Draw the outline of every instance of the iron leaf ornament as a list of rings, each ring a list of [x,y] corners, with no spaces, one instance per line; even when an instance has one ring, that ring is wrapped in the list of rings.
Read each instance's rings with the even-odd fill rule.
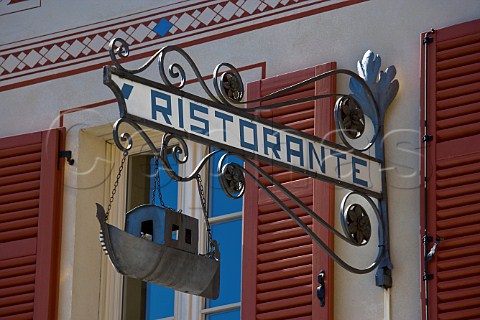
[[[381,71],[381,57],[370,50],[368,50],[364,55],[363,59],[357,62],[357,69],[358,73],[365,81],[370,88],[377,102],[379,114],[379,119],[376,118],[375,113],[374,106],[361,85],[355,78],[351,78],[349,85],[353,97],[362,105],[364,114],[370,118],[376,127],[379,123],[383,123],[385,113],[397,94],[399,89],[399,84],[398,80],[394,79],[396,75],[396,68],[393,66],[387,67],[385,71]]]

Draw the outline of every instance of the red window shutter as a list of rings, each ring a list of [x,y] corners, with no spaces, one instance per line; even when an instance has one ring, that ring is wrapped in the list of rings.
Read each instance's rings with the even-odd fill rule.
[[[244,231],[242,305],[242,319],[333,319],[333,262],[310,238],[307,234],[259,189],[253,181],[247,179],[244,210]],[[334,98],[297,104],[259,113],[263,117],[332,141]],[[326,183],[262,163],[261,167],[271,174],[325,220],[333,226],[334,187]],[[328,63],[319,66],[291,73],[250,83],[247,91],[249,100],[258,98],[280,89],[335,68],[335,63]],[[269,101],[270,103],[327,93],[335,92],[335,77],[330,77],[294,92],[284,97]],[[333,237],[315,221],[282,194],[278,194],[282,200],[333,249]],[[326,306],[322,308],[316,296],[317,276],[322,268],[326,274]]]
[[[480,19],[435,31],[432,35],[433,41],[429,46],[428,64],[427,115],[427,133],[433,136],[433,141],[429,142],[427,148],[427,165],[428,187],[426,196],[422,195],[422,201],[427,200],[427,228],[429,236],[445,238],[438,245],[435,256],[428,264],[429,272],[434,278],[428,282],[429,298],[429,319],[480,319],[480,128]]]
[[[63,144],[66,129],[62,128],[10,137],[0,139],[0,319],[26,319],[47,320],[56,319],[58,276],[59,246],[61,240],[60,233],[60,216],[63,161],[58,160],[58,153]]]

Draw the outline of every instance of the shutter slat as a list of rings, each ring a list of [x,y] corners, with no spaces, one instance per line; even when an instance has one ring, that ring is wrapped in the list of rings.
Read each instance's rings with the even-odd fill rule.
[[[19,219],[24,219],[38,216],[38,208],[31,208],[33,209],[20,210],[20,211],[4,213],[0,214],[0,223],[11,221]]]
[[[286,269],[296,266],[297,264],[304,265],[309,264],[312,258],[311,254],[306,254],[308,255],[297,256],[290,258],[283,259],[279,260],[278,259],[267,263],[259,263],[257,267],[258,269],[259,273],[270,272],[279,270]]]
[[[451,108],[460,107],[463,105],[472,104],[480,102],[480,94],[478,91],[477,93],[473,93],[468,95],[451,98],[442,100],[437,102],[437,108],[440,110],[445,110]]]
[[[440,209],[445,209],[466,205],[475,204],[480,202],[480,194],[469,194],[471,195],[459,196],[455,197],[444,200],[439,200],[437,203],[437,207]]]
[[[35,266],[36,265],[32,264],[30,265],[26,265],[18,267],[8,269],[0,270],[0,279],[4,279],[5,278],[14,276],[30,274],[34,274],[35,272]]]
[[[19,257],[15,259],[4,259],[0,260],[0,270],[9,269],[7,268],[21,267],[26,265],[35,264],[36,258],[36,257],[32,255],[30,256],[25,256]]]
[[[470,184],[480,180],[480,172],[476,171],[480,168],[480,164],[473,164],[475,165],[470,165],[458,167],[453,170],[456,174],[451,174],[454,172],[448,171],[442,173],[446,174],[450,174],[451,178],[444,178],[437,181],[437,187],[440,189],[459,186],[463,184]]]
[[[0,223],[0,232],[3,232],[12,231],[16,229],[24,229],[28,228],[35,227],[38,225],[38,219],[37,217],[33,217],[31,218],[23,219],[19,219],[14,221],[2,223]]]
[[[4,195],[0,196],[0,203],[1,205],[5,204],[9,204],[13,202],[27,201],[33,199],[37,199],[39,196],[39,191],[38,189],[36,190],[32,190],[14,193],[15,194]]]
[[[465,277],[461,279],[457,279],[448,281],[439,281],[438,287],[440,291],[454,290],[468,288],[475,286],[477,287],[480,286],[480,277],[478,274],[477,276],[469,277]]]
[[[29,320],[33,319],[33,312],[28,312],[26,313],[18,314],[11,316],[4,317],[2,320]]]
[[[0,214],[9,213],[19,212],[23,212],[27,210],[38,210],[39,204],[39,199],[37,198],[25,201],[11,203],[7,203],[0,205]]]
[[[295,194],[299,200],[303,202],[306,206],[310,206],[313,204],[311,196],[312,185],[312,183],[307,183],[313,179],[310,178],[306,179],[297,180],[292,182],[286,182],[282,184],[287,190]],[[271,212],[280,210],[274,200],[271,199],[267,194],[262,192],[262,194],[258,193],[258,200],[261,205],[259,208],[259,212],[262,213],[269,211]],[[295,210],[298,206],[297,204],[276,188],[269,188],[286,206],[292,210]]]
[[[464,299],[446,303],[439,303],[439,310],[443,312],[464,311],[471,308],[477,307],[479,304],[479,302],[477,298],[472,298],[468,299]]]
[[[265,293],[259,293],[257,296],[259,302],[266,302],[273,301],[290,297],[292,297],[311,294],[311,290],[310,286],[306,285],[302,285],[278,290],[272,290]]]
[[[20,285],[18,285],[14,287],[4,288],[0,288],[0,298],[12,296],[18,294],[29,293],[33,293],[35,290],[35,286],[32,282],[32,284]]]
[[[293,112],[287,113],[283,115],[276,116],[271,120],[277,123],[286,124],[293,123],[307,119],[313,119],[314,115],[314,110],[310,109],[312,108],[307,108],[307,109],[303,111]]]
[[[475,63],[447,69],[443,71],[439,71],[437,74],[437,81],[438,79],[437,88],[442,89],[464,83],[465,82],[464,77],[467,77],[473,74],[474,75],[480,71],[480,61],[479,63]]]
[[[8,147],[4,149],[0,149],[0,158],[3,159],[15,157],[18,157],[15,159],[19,159],[18,156],[22,157],[27,154],[36,154],[40,159],[40,154],[42,146],[41,143],[34,143],[32,144],[22,145],[18,145],[14,147]]]
[[[438,319],[441,320],[465,320],[478,319],[480,316],[480,308],[472,308],[474,309],[469,309],[454,311],[456,312],[444,313],[440,314]]]
[[[312,252],[311,244],[300,246],[295,248],[291,248],[285,249],[278,251],[274,251],[263,253],[259,253],[257,257],[258,262],[261,263],[275,261],[277,260],[300,256],[311,254]]]
[[[28,163],[21,165],[12,166],[4,168],[0,168],[0,177],[6,177],[20,174],[30,172],[39,172],[41,167],[41,163],[39,162],[31,162],[33,163]]]
[[[40,181],[38,180],[32,180],[34,181],[29,181],[17,183],[15,184],[11,184],[7,186],[2,186],[2,188],[0,188],[0,196],[5,196],[3,195],[18,193],[24,191],[30,191],[39,189],[40,185]]]
[[[285,309],[264,313],[260,313],[257,315],[257,319],[260,320],[267,320],[282,319],[286,320],[293,319],[298,319],[298,317],[311,315],[312,311],[312,309],[311,305],[304,305],[306,306],[301,306],[293,308]]]
[[[469,255],[480,255],[480,248],[479,243],[475,245],[469,246],[465,246],[458,248],[447,250],[443,250],[438,253],[438,260],[441,261],[453,259],[458,258],[462,258]]]
[[[439,221],[437,224],[438,229],[442,229],[453,228],[465,225],[471,225],[480,224],[480,212],[478,213],[469,215],[457,216],[457,218],[446,219],[442,220],[439,219]],[[459,220],[458,217],[462,217]]]
[[[33,284],[35,281],[35,275],[33,274],[28,274],[26,275],[16,276],[3,279],[0,280],[0,289],[4,289],[19,285],[24,285]]]
[[[40,178],[40,172],[38,171],[32,171],[34,172],[30,172],[19,174],[18,174],[7,176],[0,178],[0,186],[4,187],[13,184],[17,184],[34,180],[39,180]]]
[[[473,235],[477,233],[478,233],[478,225],[471,225],[465,224],[464,226],[439,230],[438,231],[438,235],[446,239],[451,239],[457,237],[462,237],[468,235]]]
[[[312,67],[308,69],[295,71],[290,73],[287,75],[281,75],[275,76],[265,80],[262,80],[260,95],[264,96],[271,93],[285,88],[286,86],[286,82],[285,78],[288,77],[288,84],[287,85],[291,85],[305,80],[305,79],[313,77],[315,73]],[[314,83],[309,85],[297,90],[306,90],[314,88]]]
[[[258,239],[259,243],[268,243],[277,241],[285,239],[295,238],[300,237],[306,233],[300,228],[298,227],[294,228],[278,231],[262,234],[259,234]]]
[[[290,239],[275,241],[271,243],[267,243],[261,244],[258,245],[258,250],[260,253],[271,252],[286,249],[290,247],[296,247],[304,245],[311,243],[311,240],[308,235],[303,235],[305,236],[302,236]]]
[[[439,281],[446,281],[451,280],[460,279],[464,277],[469,277],[473,276],[480,275],[480,269],[476,266],[471,266],[467,267],[441,271],[437,273],[437,277]]]
[[[448,119],[440,121],[437,122],[438,129],[440,130],[453,128],[480,122],[480,115],[478,114],[466,114],[466,115],[455,117],[451,117]]]
[[[476,123],[474,124],[466,124],[460,127],[456,127],[440,130],[438,130],[437,134],[437,138],[439,142],[446,141],[448,141],[465,137],[467,137],[480,134],[480,126]]]
[[[0,307],[11,306],[24,303],[33,303],[34,294],[32,293],[28,293],[26,294],[22,294],[8,297],[0,298]]]
[[[27,164],[36,162],[40,161],[41,157],[41,152],[36,152],[38,153],[27,154],[19,156],[0,159],[0,168],[15,167],[18,165],[23,164]]]
[[[457,68],[458,67],[471,64],[473,65],[480,61],[480,50],[478,50],[480,48],[480,44],[472,44],[462,49],[467,49],[462,52],[457,50],[455,53],[456,56],[449,59],[444,60],[438,63],[437,64],[437,70],[439,71]],[[478,51],[470,51],[475,49]]]
[[[475,114],[475,113],[480,112],[480,101],[475,103],[462,105],[456,108],[452,108],[444,110],[438,111],[436,115],[438,120],[440,120],[447,119],[464,115]]]
[[[16,315],[18,314],[29,313],[33,311],[33,306],[34,306],[33,302],[29,302],[31,303],[18,304],[18,305],[2,307],[0,310],[0,315],[4,320],[5,318],[4,317]]]
[[[311,286],[311,275],[298,276],[298,277],[282,279],[274,282],[270,282],[262,283],[257,285],[257,290],[259,293],[266,293],[278,290],[300,286],[307,285]]]
[[[453,301],[462,299],[466,299],[480,296],[480,286],[476,286],[478,287],[473,287],[465,289],[451,290],[447,292],[439,292],[438,295],[439,301],[443,302],[446,301]]]
[[[437,193],[436,193],[438,200],[447,199],[464,195],[468,195],[476,193],[480,191],[480,182],[476,183],[468,183],[466,180],[463,185],[458,185],[446,188],[437,189]],[[473,181],[477,181],[479,180],[475,180]],[[438,183],[441,184],[441,182]]]
[[[473,52],[478,52],[475,46],[469,50],[464,48],[470,46],[473,44],[477,44],[480,40],[480,34],[473,32],[468,32],[467,30],[463,30],[465,34],[461,35],[456,35],[449,39],[444,40],[438,42],[437,47],[438,55],[437,53],[438,60],[442,60],[466,54]],[[442,37],[442,35],[439,36]]]
[[[290,229],[298,225],[292,219],[288,219],[286,220],[281,220],[263,224],[258,227],[259,234],[261,234],[283,230]],[[309,215],[305,215],[299,218],[306,224],[310,224],[312,223],[312,219]]]
[[[36,237],[37,233],[37,227],[28,227],[30,228],[26,228],[15,230],[3,232],[0,235],[0,242],[8,242],[23,239]]]
[[[294,277],[311,274],[312,267],[311,264],[301,265],[281,270],[275,270],[277,271],[258,273],[257,279],[259,284],[267,282],[277,281],[283,279],[288,279]]]
[[[468,77],[464,77],[459,80],[467,83],[454,86],[452,83],[448,88],[441,90],[437,91],[437,100],[447,99],[464,95],[466,95],[477,92],[478,90],[480,79],[480,74],[473,74]]]
[[[263,303],[257,303],[257,310],[261,313],[265,312],[269,312],[279,310],[284,310],[285,308],[289,308],[307,305],[311,303],[311,297],[309,293],[307,295],[299,296],[295,296],[284,299],[280,299],[276,301],[267,302]]]
[[[480,265],[480,255],[477,255],[473,256],[468,256],[456,259],[452,259],[445,261],[438,261],[437,264],[437,269],[440,271],[451,269],[462,268],[471,266]]]
[[[448,239],[443,241],[441,245],[442,250],[446,250],[459,247],[468,246],[476,243],[480,243],[480,234],[474,234],[470,235],[464,235],[460,237],[453,239]]]
[[[436,175],[440,178],[449,177],[444,175],[443,170],[448,169],[456,170],[458,166],[463,166],[477,163],[480,159],[480,153],[470,153],[472,154],[467,154],[446,159],[439,159],[436,164],[438,169],[442,169],[437,171]]]
[[[273,174],[272,176],[276,181],[280,183],[284,183],[292,181],[304,179],[306,177],[303,175],[298,173],[290,172],[280,172],[282,173]],[[271,183],[268,182],[267,179],[263,177],[259,179],[261,183],[267,186],[271,186]]]

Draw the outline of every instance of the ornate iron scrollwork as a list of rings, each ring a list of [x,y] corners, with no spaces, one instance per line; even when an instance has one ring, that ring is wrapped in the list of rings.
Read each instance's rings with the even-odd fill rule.
[[[185,60],[203,89],[213,103],[233,108],[240,105],[261,101],[265,103],[260,107],[244,109],[240,112],[249,113],[330,97],[338,97],[334,112],[337,128],[341,139],[345,146],[356,152],[366,151],[375,145],[375,157],[380,160],[384,169],[383,137],[384,133],[383,121],[387,109],[398,91],[398,81],[394,79],[396,72],[394,67],[387,68],[385,72],[380,71],[381,61],[380,57],[369,50],[362,60],[358,62],[358,74],[349,70],[338,69],[316,76],[252,101],[244,101],[244,85],[239,72],[232,64],[220,63],[213,72],[213,86],[215,95],[207,86],[194,62],[184,50],[175,46],[167,46],[159,50],[141,66],[137,69],[126,69],[119,60],[127,58],[129,54],[128,44],[120,39],[113,39],[110,44],[110,55],[115,69],[128,74],[137,74],[147,69],[157,59],[159,73],[164,85],[174,92],[180,92],[187,82],[185,69],[181,64],[176,62],[166,66],[166,55],[175,52]],[[249,176],[262,189],[331,257],[341,266],[349,271],[360,274],[368,273],[378,267],[377,276],[377,285],[385,287],[391,286],[390,270],[394,267],[390,260],[389,247],[386,181],[385,170],[381,172],[383,184],[383,189],[377,203],[369,196],[357,190],[348,193],[341,202],[340,216],[343,232],[336,230],[250,159],[242,154],[227,152],[220,159],[217,167],[221,186],[226,195],[232,198],[240,198],[245,192],[245,176]],[[367,268],[357,268],[346,262],[333,251],[268,188],[263,185],[252,173],[236,163],[226,161],[227,157],[232,155],[239,158],[260,174],[260,176],[283,192],[314,219],[340,239],[353,246],[364,246],[372,240],[372,216],[378,222],[378,251],[372,263]],[[121,91],[115,83],[105,81],[118,98],[121,118],[114,124],[114,141],[122,151],[129,150],[132,144],[132,138],[126,134],[120,134],[120,124],[127,123],[136,130],[158,158],[168,174],[172,179],[183,182],[194,180],[210,159],[222,149],[211,152],[204,156],[191,172],[181,176],[173,170],[166,149],[173,150],[174,160],[181,165],[189,160],[188,146],[184,139],[167,131],[163,138],[161,146],[156,146],[136,121],[123,117],[126,113],[125,100]],[[347,75],[350,79],[350,93],[330,93],[276,103],[267,104],[268,101],[282,96],[297,89],[333,75]],[[365,145],[359,146],[352,142],[364,136],[367,131],[371,134]],[[350,200],[356,197],[363,199],[361,203]],[[371,129],[367,130],[367,117],[370,121]],[[366,210],[365,203],[370,207]]]

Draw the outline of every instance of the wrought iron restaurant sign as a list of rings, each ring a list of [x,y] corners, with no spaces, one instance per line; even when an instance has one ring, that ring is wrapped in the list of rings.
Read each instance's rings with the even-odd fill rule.
[[[357,189],[378,197],[382,191],[381,162],[360,152],[355,152],[344,147],[301,132],[246,113],[241,109],[227,108],[223,105],[185,93],[181,96],[171,91],[169,87],[127,74],[111,70],[106,76],[121,89],[126,105],[126,117],[152,127],[194,140],[200,141],[228,151],[245,154],[264,162],[272,162],[276,165],[282,167],[353,189]]]
[[[218,178],[224,192],[231,198],[241,198],[245,189],[245,176],[248,176],[340,266],[354,273],[363,274],[376,270],[376,286],[387,288],[392,286],[391,270],[393,266],[390,259],[386,182],[383,141],[385,112],[397,94],[399,87],[394,66],[381,71],[381,58],[369,50],[358,64],[358,74],[344,69],[335,69],[297,83],[255,100],[243,102],[244,86],[238,70],[228,63],[220,63],[213,72],[214,95],[206,84],[196,66],[186,52],[175,46],[163,47],[138,69],[128,70],[117,60],[129,56],[128,44],[123,39],[114,39],[110,44],[110,55],[113,65],[104,68],[104,82],[116,96],[119,107],[120,119],[114,124],[113,138],[117,147],[123,151],[123,157],[107,210],[97,203],[97,215],[101,228],[101,242],[113,265],[122,274],[213,299],[219,295],[219,273],[220,253],[218,243],[211,238],[206,201],[200,171],[216,153],[225,152],[217,163]],[[127,230],[123,231],[108,223],[108,217],[121,173],[133,141],[132,137],[119,129],[122,123],[130,124],[150,147],[155,159],[155,178],[151,204],[139,206],[126,214]],[[296,172],[350,189],[341,202],[339,212],[343,233],[330,225],[253,160]],[[271,110],[275,108],[329,97],[339,97],[334,110],[337,132],[343,144],[337,144],[274,122],[256,115],[258,110]],[[348,263],[327,246],[318,235],[248,169],[226,159],[231,155],[237,157],[273,185],[330,232],[350,245],[359,247],[368,244],[373,230],[377,230],[378,250],[374,261],[367,267],[357,267]],[[198,236],[196,219],[164,206],[161,199],[159,176],[159,161],[170,178],[183,182],[196,180],[207,232],[207,253],[187,252],[183,248],[197,247]],[[350,77],[350,94],[333,92],[275,103],[267,102],[317,81],[339,74]],[[181,175],[171,168],[169,152],[179,165],[188,161],[188,146],[184,138],[215,148],[205,155],[191,173]],[[170,52],[178,53],[188,64],[209,99],[182,90],[186,80],[186,70],[178,63],[171,64],[166,72],[165,56]],[[157,60],[162,83],[137,76]],[[155,145],[141,126],[145,126],[164,132],[161,146]],[[180,235],[173,240],[168,237],[174,229]],[[157,190],[159,195],[161,207],[154,204]],[[370,216],[377,220],[377,229],[370,224]],[[365,154],[371,147],[376,157]],[[245,103],[258,105],[262,106],[244,108]],[[203,268],[212,272],[193,272]],[[139,260],[145,263],[141,268],[138,264]],[[155,261],[146,257],[157,257]]]

